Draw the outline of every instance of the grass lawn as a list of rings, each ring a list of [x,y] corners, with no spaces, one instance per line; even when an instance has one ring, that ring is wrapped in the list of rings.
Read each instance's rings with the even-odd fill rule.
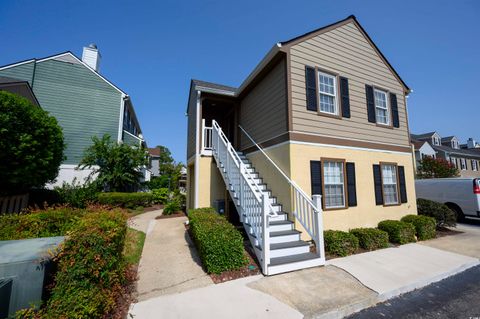
[[[142,232],[132,228],[128,228],[125,242],[124,251],[124,256],[127,263],[134,265],[139,263],[146,235]]]

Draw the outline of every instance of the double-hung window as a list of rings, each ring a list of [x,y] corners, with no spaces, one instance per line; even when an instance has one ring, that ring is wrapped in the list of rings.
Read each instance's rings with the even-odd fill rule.
[[[377,123],[385,125],[390,125],[390,116],[387,101],[387,94],[385,91],[377,90],[379,89],[374,89],[374,93],[375,109],[376,119]]]
[[[393,164],[382,164],[381,167],[382,173],[383,195],[385,205],[393,205],[399,203],[398,198],[397,170],[397,166]]]
[[[323,162],[324,198],[324,202],[325,208],[341,208],[345,207],[345,196],[344,161],[333,161],[325,160]]]
[[[318,72],[319,84],[319,92],[320,108],[320,112],[334,115],[338,115],[337,101],[337,97],[336,99],[337,92],[336,77],[332,75],[322,72]]]
[[[478,164],[477,160],[471,160],[472,170],[474,171],[478,171]]]
[[[466,164],[466,160],[465,158],[461,158],[460,161],[461,166],[461,170],[465,170],[467,169]]]

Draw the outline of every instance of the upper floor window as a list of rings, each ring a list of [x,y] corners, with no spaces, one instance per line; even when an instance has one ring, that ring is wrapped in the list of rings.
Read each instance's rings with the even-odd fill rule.
[[[377,123],[385,125],[389,125],[390,123],[390,119],[388,106],[387,101],[387,93],[383,91],[376,89],[374,89],[375,112],[376,116]]]
[[[343,161],[325,161],[323,164],[324,186],[325,194],[324,193],[325,208],[340,208],[345,207],[344,165]]]
[[[337,105],[337,94],[336,77],[326,73],[320,72],[318,73],[319,79],[319,88],[320,108],[320,112],[336,115],[338,114]]]
[[[458,145],[458,141],[454,140],[452,140],[451,145],[452,143],[452,148],[458,149],[459,148]]]
[[[433,145],[435,145],[439,146],[440,144],[440,138],[436,136],[433,136],[432,141]]]
[[[391,205],[398,204],[398,200],[397,169],[396,165],[392,164],[381,164],[382,174],[383,191],[384,203],[386,205]]]

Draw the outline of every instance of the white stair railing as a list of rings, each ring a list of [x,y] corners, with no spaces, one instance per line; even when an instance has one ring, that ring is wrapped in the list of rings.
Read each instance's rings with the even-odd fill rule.
[[[233,147],[221,128],[215,120],[212,120],[212,127],[203,127],[211,136],[211,144],[212,152],[226,185],[237,208],[241,221],[248,224],[251,233],[256,239],[253,244],[261,249],[261,256],[257,256],[261,261],[263,272],[268,274],[268,266],[270,262],[269,223],[270,217],[277,215],[270,202],[269,197],[258,184],[253,176]]]
[[[324,258],[323,222],[321,200],[321,195],[316,195],[312,196],[313,202],[309,197],[294,181],[290,179],[253,139],[243,127],[239,125],[239,127],[247,137],[260,151],[285,179],[291,188],[292,202],[292,212],[295,217],[300,223],[315,243],[316,247],[316,251],[320,258]]]

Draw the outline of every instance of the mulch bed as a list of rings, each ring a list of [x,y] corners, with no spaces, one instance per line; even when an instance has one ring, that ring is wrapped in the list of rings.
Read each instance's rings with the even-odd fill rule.
[[[113,312],[105,316],[105,318],[114,319],[120,319],[127,318],[128,313],[130,304],[137,301],[135,297],[136,286],[138,266],[136,265],[132,265],[127,268],[125,274],[126,284],[121,287],[121,291],[116,301],[115,307]]]
[[[462,231],[452,230],[454,229],[444,227],[440,227],[437,229],[437,233],[436,238],[444,237],[446,236],[457,235],[463,233]]]
[[[149,207],[145,207],[144,210],[144,212],[148,212],[156,210],[163,209],[164,207],[164,205],[159,204],[157,205],[153,205]]]
[[[163,215],[163,214],[156,217],[154,218],[157,219],[165,219],[169,218],[184,217],[186,216],[184,212],[180,211],[176,212],[175,212],[169,215]]]

